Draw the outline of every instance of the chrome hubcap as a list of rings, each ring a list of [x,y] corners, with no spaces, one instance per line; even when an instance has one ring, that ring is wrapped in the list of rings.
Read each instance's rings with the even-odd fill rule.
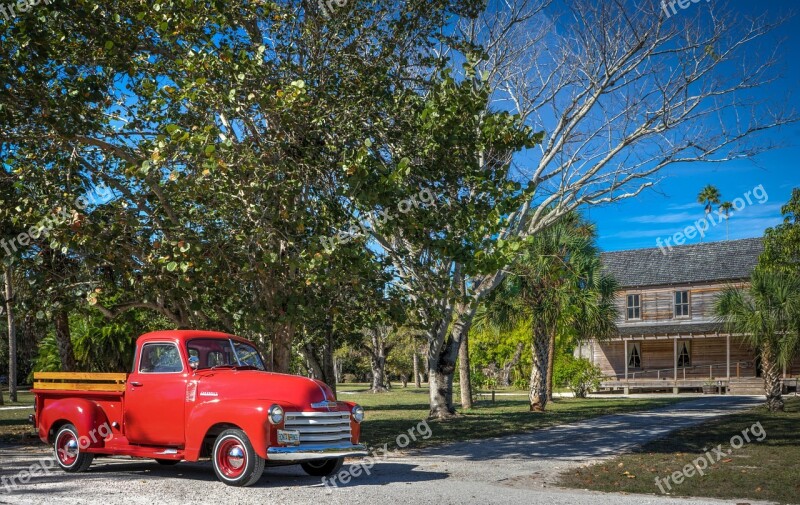
[[[229,450],[227,457],[229,465],[234,469],[240,469],[244,462],[244,454],[241,448],[236,446]]]
[[[78,442],[73,438],[69,440],[64,446],[64,450],[69,457],[73,457],[77,455],[78,451]]]

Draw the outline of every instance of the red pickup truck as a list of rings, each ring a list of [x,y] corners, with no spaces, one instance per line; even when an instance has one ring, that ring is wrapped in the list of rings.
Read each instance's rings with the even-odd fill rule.
[[[53,445],[55,460],[67,472],[86,471],[96,455],[120,455],[153,459],[164,465],[210,458],[218,479],[231,486],[248,486],[258,481],[266,465],[300,464],[309,475],[326,476],[338,471],[345,457],[366,455],[366,448],[358,442],[364,410],[354,403],[337,401],[330,388],[322,382],[298,376],[267,372],[261,357],[253,344],[243,338],[223,333],[192,330],[150,332],[138,338],[133,370],[130,374],[36,373],[34,379],[35,409],[32,420],[42,441]]]

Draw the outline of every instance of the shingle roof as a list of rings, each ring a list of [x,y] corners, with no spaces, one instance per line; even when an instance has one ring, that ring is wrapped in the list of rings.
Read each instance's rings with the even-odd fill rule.
[[[655,248],[603,253],[601,258],[605,271],[615,277],[622,288],[687,284],[718,281],[731,281],[749,279],[764,247],[762,238],[747,239],[696,244],[663,249]]]

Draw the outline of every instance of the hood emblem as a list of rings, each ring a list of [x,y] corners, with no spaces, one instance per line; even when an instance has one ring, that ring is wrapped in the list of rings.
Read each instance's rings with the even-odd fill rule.
[[[311,407],[315,409],[326,408],[330,410],[333,409],[337,409],[338,407],[338,402],[334,401],[328,401],[327,400],[320,402],[311,404]]]

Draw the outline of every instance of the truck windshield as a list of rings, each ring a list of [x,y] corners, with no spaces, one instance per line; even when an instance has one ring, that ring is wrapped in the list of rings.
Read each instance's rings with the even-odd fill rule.
[[[198,369],[207,369],[219,367],[254,368],[260,370],[265,370],[264,364],[257,350],[249,344],[230,339],[210,338],[191,339],[187,344],[187,351],[190,357],[197,357],[199,361]]]

